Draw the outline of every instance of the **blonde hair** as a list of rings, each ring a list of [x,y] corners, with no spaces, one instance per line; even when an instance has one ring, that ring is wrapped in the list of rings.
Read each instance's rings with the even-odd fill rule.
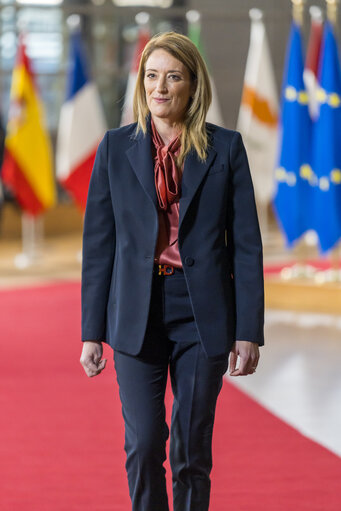
[[[141,131],[145,134],[147,130],[147,117],[149,113],[144,85],[145,63],[154,50],[159,49],[163,49],[185,65],[189,72],[192,80],[196,85],[196,89],[193,95],[183,121],[181,137],[181,148],[178,157],[178,163],[180,167],[183,163],[186,156],[193,148],[196,152],[199,158],[202,162],[206,159],[208,144],[208,137],[205,125],[206,115],[212,99],[212,94],[208,72],[204,61],[197,48],[187,36],[174,32],[165,32],[154,36],[147,44],[144,49],[140,61],[134,95],[133,105],[135,122],[137,121],[136,133]]]

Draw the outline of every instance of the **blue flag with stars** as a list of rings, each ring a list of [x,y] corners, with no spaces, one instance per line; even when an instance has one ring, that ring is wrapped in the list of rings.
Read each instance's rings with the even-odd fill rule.
[[[312,189],[305,176],[309,170],[312,121],[309,114],[308,105],[308,95],[305,89],[303,78],[304,65],[301,34],[299,26],[293,21],[291,29],[287,50],[282,92],[278,166],[275,172],[277,190],[274,201],[274,208],[281,228],[285,237],[287,246],[291,247],[311,226],[311,199]]]
[[[319,85],[318,98],[320,106],[320,114],[313,127],[312,160],[311,159],[312,175],[311,179],[314,195],[314,226],[319,238],[321,252],[324,253],[332,249],[341,237],[341,77],[339,57],[336,41],[331,23],[327,22],[325,26],[319,71]]]

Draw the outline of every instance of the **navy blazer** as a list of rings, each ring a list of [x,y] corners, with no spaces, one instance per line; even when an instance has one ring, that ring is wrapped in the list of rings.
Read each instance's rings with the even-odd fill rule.
[[[206,161],[201,163],[193,150],[186,158],[182,177],[179,216],[178,246],[194,315],[204,349],[209,357],[227,354],[235,340],[247,340],[263,345],[264,297],[262,246],[251,178],[246,154],[240,133],[207,123],[210,144]],[[84,224],[82,279],[82,340],[97,340],[109,343],[112,348],[136,356],[141,349],[146,329],[150,303],[155,249],[158,235],[158,216],[151,145],[150,124],[146,136],[141,132],[135,136],[136,123],[108,131],[98,147],[89,188]]]

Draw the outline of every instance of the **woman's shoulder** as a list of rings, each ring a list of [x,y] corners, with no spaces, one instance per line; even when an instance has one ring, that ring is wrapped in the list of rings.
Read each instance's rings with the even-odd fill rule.
[[[135,136],[137,124],[136,122],[134,123],[123,126],[117,128],[109,129],[106,134],[108,138],[109,143],[113,140],[117,141],[118,139],[125,140],[132,140]]]
[[[211,143],[215,146],[219,146],[222,145],[226,148],[226,144],[231,144],[232,140],[236,137],[237,138],[242,137],[238,131],[226,128],[216,125],[212,123],[206,122],[206,128],[209,135],[211,139]]]
[[[137,122],[117,128],[113,128],[106,131],[99,145],[98,150],[107,152],[109,154],[113,155],[117,154],[117,151],[121,152],[129,149],[136,141],[136,130]]]

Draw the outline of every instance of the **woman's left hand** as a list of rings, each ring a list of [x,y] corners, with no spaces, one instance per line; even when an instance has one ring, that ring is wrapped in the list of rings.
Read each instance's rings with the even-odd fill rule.
[[[84,341],[83,343],[82,352],[80,362],[83,367],[85,372],[88,377],[92,377],[98,375],[105,368],[107,360],[102,358],[103,351],[102,342],[93,340],[95,341]]]
[[[247,341],[237,340],[233,345],[230,353],[229,362],[229,372],[230,376],[237,376],[253,374],[256,370],[258,363],[260,354],[258,344],[253,342]],[[238,368],[236,368],[237,361],[238,355],[240,359]]]

